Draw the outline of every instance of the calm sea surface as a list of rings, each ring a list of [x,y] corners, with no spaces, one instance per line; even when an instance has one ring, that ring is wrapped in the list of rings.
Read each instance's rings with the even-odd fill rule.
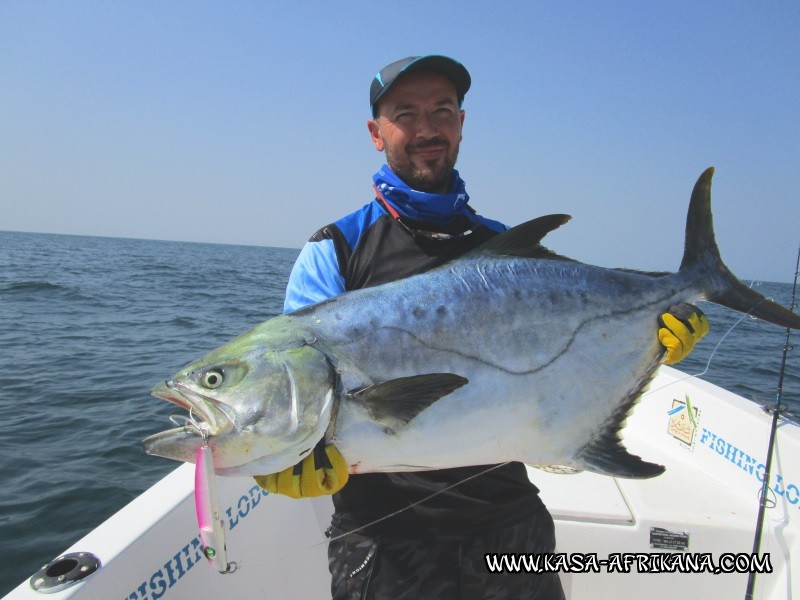
[[[146,436],[170,427],[168,416],[182,411],[149,395],[149,389],[179,368],[271,316],[281,313],[285,284],[298,250],[107,238],[0,232],[0,539],[0,597],[175,467],[178,463],[145,455],[139,442]],[[712,332],[680,368],[692,374],[702,372],[722,336],[704,378],[763,404],[774,402],[786,331],[709,304],[702,304],[712,323]],[[784,401],[800,415],[800,357],[797,351],[789,354],[783,392]],[[756,289],[786,306],[790,302],[791,284],[755,283]]]

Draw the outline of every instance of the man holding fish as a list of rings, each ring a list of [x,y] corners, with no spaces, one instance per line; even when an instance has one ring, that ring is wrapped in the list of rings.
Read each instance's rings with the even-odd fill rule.
[[[333,598],[518,598],[555,599],[565,597],[557,574],[491,574],[484,564],[485,553],[547,553],[555,550],[554,523],[521,463],[396,473],[348,474],[348,465],[334,446],[321,444],[296,467],[255,479],[268,491],[300,498],[332,493],[335,509],[330,530],[329,561]],[[371,119],[366,122],[375,149],[386,154],[386,164],[373,177],[377,197],[362,208],[317,231],[302,250],[290,277],[284,308],[285,314],[354,289],[370,287],[426,271],[468,252],[507,228],[503,224],[480,216],[468,205],[469,196],[455,167],[465,115],[461,105],[472,81],[465,67],[451,58],[435,55],[405,58],[387,65],[375,76],[370,88]],[[709,328],[703,313],[690,304],[679,304],[663,315],[653,333],[666,348],[665,363],[672,364],[684,358]]]

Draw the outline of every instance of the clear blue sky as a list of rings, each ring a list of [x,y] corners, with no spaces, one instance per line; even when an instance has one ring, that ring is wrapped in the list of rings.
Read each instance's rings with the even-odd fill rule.
[[[381,66],[407,55],[442,52],[463,62],[473,76],[458,167],[466,183],[473,207],[486,216],[514,224],[545,213],[568,212],[574,220],[547,238],[549,247],[588,263],[674,271],[681,260],[685,213],[692,184],[705,167],[715,165],[714,207],[718,243],[726,263],[742,278],[791,281],[800,234],[800,3],[787,1],[444,2],[60,2],[0,1],[0,229],[294,247],[300,247],[314,230],[371,200],[371,175],[383,162],[367,135],[368,86]]]

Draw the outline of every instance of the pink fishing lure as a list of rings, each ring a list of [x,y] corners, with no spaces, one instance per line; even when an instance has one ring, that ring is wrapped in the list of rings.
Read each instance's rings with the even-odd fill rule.
[[[224,574],[231,573],[236,569],[236,563],[228,563],[225,539],[225,531],[224,522],[220,514],[213,458],[211,449],[206,443],[200,447],[196,458],[195,481],[195,502],[198,525],[204,554],[209,562],[215,569]]]

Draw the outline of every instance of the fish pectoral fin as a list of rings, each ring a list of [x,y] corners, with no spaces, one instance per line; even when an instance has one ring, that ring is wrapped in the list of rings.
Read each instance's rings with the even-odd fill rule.
[[[387,433],[394,434],[405,426],[421,412],[436,401],[468,383],[468,379],[451,373],[434,373],[398,378],[349,392],[348,397],[363,406],[374,420],[382,425]]]
[[[630,454],[624,447],[620,439],[616,436],[602,436],[585,447],[576,461],[576,466],[588,471],[608,476],[638,479],[651,478],[662,474],[665,470],[664,466],[644,461],[638,456]]]

